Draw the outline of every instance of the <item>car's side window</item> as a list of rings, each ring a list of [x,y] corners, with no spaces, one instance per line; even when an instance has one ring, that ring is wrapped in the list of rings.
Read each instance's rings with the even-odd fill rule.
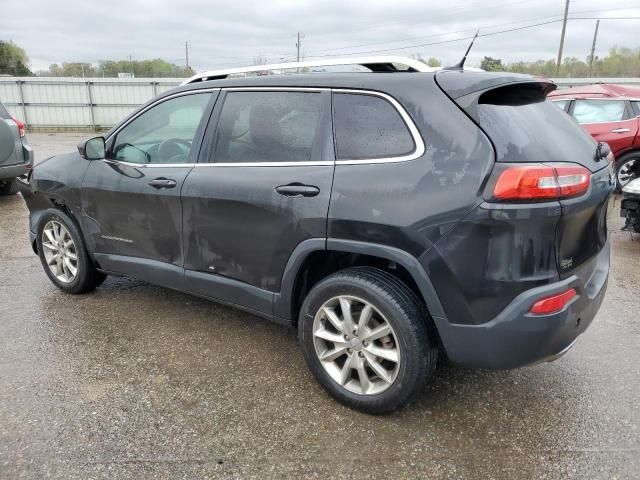
[[[578,100],[574,102],[573,115],[580,124],[599,123],[614,122],[623,120],[625,113],[625,102],[622,100]]]
[[[187,163],[195,133],[211,98],[211,93],[198,93],[179,96],[165,101],[151,108],[136,118],[118,132],[112,147],[110,157],[117,160],[140,164],[155,163],[166,164]]]
[[[552,103],[562,110],[565,111],[566,111],[566,107],[569,102],[569,100],[552,100]]]
[[[334,125],[337,160],[354,160],[384,158],[403,156],[412,153],[415,149],[415,145],[412,135],[397,109],[387,100],[378,96],[363,94],[335,93],[333,97]]]
[[[207,160],[217,163],[231,163],[300,162],[321,160],[313,157],[314,151],[313,147],[320,129],[323,99],[321,92],[299,92],[265,91],[261,92],[243,91],[228,91],[226,95],[220,114],[213,142],[212,153]]]
[[[640,101],[632,101],[633,114],[638,117],[640,117]]]

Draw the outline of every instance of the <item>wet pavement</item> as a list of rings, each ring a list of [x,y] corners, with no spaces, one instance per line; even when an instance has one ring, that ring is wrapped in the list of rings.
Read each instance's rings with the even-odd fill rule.
[[[79,296],[63,295],[49,282],[28,243],[27,210],[20,196],[0,197],[0,479],[179,478],[531,478],[622,479],[640,477],[640,237],[621,232],[617,204],[611,208],[612,268],[607,296],[595,322],[567,355],[555,362],[507,372],[473,370],[444,365],[414,404],[395,414],[378,417],[353,412],[329,398],[308,373],[294,331],[226,307],[131,279],[111,278],[93,293]],[[39,158],[72,148],[82,135],[30,136]]]

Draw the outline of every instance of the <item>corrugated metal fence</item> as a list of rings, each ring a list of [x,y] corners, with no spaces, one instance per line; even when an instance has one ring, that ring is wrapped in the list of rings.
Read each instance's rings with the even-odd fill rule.
[[[162,78],[127,79],[111,78],[93,78],[89,79],[44,77],[0,77],[0,100],[11,114],[23,122],[28,128],[77,129],[93,128],[98,129],[111,127],[133,110],[158,94],[179,85],[184,79]]]
[[[0,100],[7,108],[12,115],[20,120],[30,129],[53,129],[70,130],[99,129],[111,127],[133,110],[158,94],[179,85],[183,80],[174,78],[144,78],[136,79],[100,78],[19,77],[0,77]],[[598,78],[590,79],[566,78],[553,80],[562,88],[599,82],[640,85],[640,78]]]

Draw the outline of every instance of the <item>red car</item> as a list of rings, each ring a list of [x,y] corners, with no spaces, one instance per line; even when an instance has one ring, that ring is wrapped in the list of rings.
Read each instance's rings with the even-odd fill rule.
[[[616,159],[616,170],[619,190],[631,180],[640,177],[640,87],[608,84],[595,84],[591,85],[553,91],[549,94],[548,98],[571,115],[598,141],[605,142],[609,144]]]

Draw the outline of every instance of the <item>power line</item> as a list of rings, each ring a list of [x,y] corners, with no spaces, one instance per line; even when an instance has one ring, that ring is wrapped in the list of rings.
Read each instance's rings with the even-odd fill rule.
[[[489,25],[460,30],[422,36],[415,36],[397,40],[378,42],[373,42],[326,49],[323,52],[331,52],[353,48],[357,48],[375,45],[384,45],[406,41],[431,38],[444,36],[467,32],[476,32],[478,29],[483,30],[539,20],[554,19],[557,21],[563,20],[556,15],[551,16],[537,17],[515,21]],[[624,10],[633,9],[636,7],[628,7],[624,8],[586,10],[574,12],[574,15],[579,14],[593,13],[600,12],[604,13],[619,10]],[[306,56],[313,58],[326,56],[324,54],[314,55],[311,53]],[[385,49],[387,51],[401,49],[401,47]],[[584,19],[577,17],[573,17],[570,19]],[[609,19],[614,17],[605,17]],[[466,37],[462,39],[467,39],[470,37]]]
[[[313,56],[310,58],[315,58],[332,57],[346,55],[368,54],[373,53],[378,53],[415,48],[419,48],[429,46],[449,43],[453,43],[474,38],[474,34],[470,36],[461,37],[454,39],[444,40],[421,44],[417,44],[399,47],[364,51],[352,52],[344,54],[330,54]],[[478,37],[485,37],[526,29],[558,22],[563,21],[560,19],[556,19],[548,21],[520,27],[504,30],[482,34],[479,34]]]

